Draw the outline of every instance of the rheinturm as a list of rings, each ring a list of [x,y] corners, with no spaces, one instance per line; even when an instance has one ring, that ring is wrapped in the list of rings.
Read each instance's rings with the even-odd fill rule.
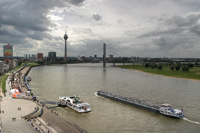
[[[65,45],[65,50],[64,61],[68,60],[67,59],[67,44],[68,34],[67,36],[66,31],[64,35]]]

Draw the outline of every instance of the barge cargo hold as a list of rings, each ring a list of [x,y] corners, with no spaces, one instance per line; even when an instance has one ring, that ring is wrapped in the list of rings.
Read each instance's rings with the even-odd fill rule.
[[[177,118],[183,118],[184,116],[183,112],[182,111],[182,110],[170,108],[172,107],[168,104],[164,104],[160,106],[155,105],[147,103],[146,102],[131,98],[118,95],[113,94],[109,92],[103,91],[97,91],[97,95],[110,99],[116,101],[129,105],[142,109],[143,109],[150,112],[157,114],[161,114],[167,116]]]

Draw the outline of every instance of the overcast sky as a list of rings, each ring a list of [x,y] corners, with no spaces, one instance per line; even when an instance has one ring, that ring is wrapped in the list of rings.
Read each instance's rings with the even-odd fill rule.
[[[8,43],[14,46],[14,56],[24,56],[24,54],[32,54],[43,53],[46,57],[49,51],[56,51],[58,56],[64,56],[64,41],[63,37],[66,30],[68,36],[67,45],[67,55],[70,56],[95,56],[93,55],[102,56],[103,54],[103,43],[107,43],[107,56],[111,53],[114,57],[125,56],[158,57],[181,58],[179,57],[190,58],[200,58],[200,0],[0,0],[0,56],[3,56],[3,45]]]

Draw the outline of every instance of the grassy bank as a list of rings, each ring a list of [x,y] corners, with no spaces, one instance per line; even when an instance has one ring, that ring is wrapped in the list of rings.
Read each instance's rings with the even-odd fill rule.
[[[200,80],[200,67],[194,67],[190,68],[188,72],[186,72],[181,70],[175,71],[177,70],[171,70],[170,71],[169,66],[163,66],[162,69],[163,70],[153,69],[151,67],[147,67],[147,68],[142,65],[124,65],[126,66],[120,65],[122,66],[116,66],[118,67],[128,69],[133,69],[138,70],[149,73],[161,75],[173,77],[182,78],[193,79]]]
[[[3,94],[4,93],[7,92],[6,87],[6,81],[8,77],[9,76],[4,73],[0,78],[0,85],[2,89]],[[7,73],[12,73],[13,70],[15,71],[27,64],[29,63],[23,63],[23,64],[17,67]],[[27,66],[36,66],[40,64],[37,63],[31,63]]]
[[[8,75],[4,74],[3,74],[0,80],[1,87],[2,89],[2,93],[6,93],[7,92],[6,87],[6,81],[8,77]]]
[[[28,66],[39,66],[41,64],[35,63],[32,63],[28,64]]]

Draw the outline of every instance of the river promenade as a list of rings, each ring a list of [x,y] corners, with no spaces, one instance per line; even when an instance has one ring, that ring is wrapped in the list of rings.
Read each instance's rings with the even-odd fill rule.
[[[29,96],[29,98],[27,99],[13,99],[10,91],[11,87],[11,84],[8,77],[6,83],[6,87],[7,91],[5,95],[1,94],[3,97],[0,103],[1,105],[1,120],[0,118],[2,132],[8,132],[13,133],[11,132],[20,133],[33,133],[37,132],[46,133],[46,132],[51,133],[81,133],[85,133],[87,132],[80,128],[76,125],[61,118],[57,113],[52,110],[47,109],[46,107],[39,104],[39,102],[35,101],[28,99],[33,99]],[[27,94],[27,89],[25,85],[23,84],[23,80],[19,80],[20,78],[22,79],[22,76],[29,71],[30,67],[25,67],[25,68],[21,70],[21,77],[19,77],[16,73],[15,78],[16,78],[21,89],[22,93]],[[36,109],[44,111],[43,112],[41,116],[41,117],[30,118],[25,116],[30,116],[28,115],[36,111]]]

